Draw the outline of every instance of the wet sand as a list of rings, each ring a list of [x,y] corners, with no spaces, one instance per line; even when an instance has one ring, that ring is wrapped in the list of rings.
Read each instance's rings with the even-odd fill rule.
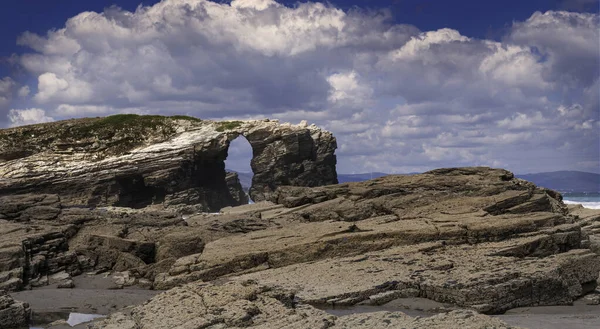
[[[58,289],[53,285],[32,290],[12,293],[13,298],[29,303],[38,322],[37,326],[42,326],[58,319],[66,320],[71,312],[105,315],[131,306],[140,304],[161,292],[136,288],[117,289],[112,280],[101,275],[82,275],[74,278],[75,288],[71,289]],[[510,310],[501,315],[494,315],[511,325],[532,329],[595,329],[600,328],[600,305],[586,305],[583,300],[578,300],[571,306],[547,306],[519,308]],[[412,316],[426,317],[457,308],[451,305],[439,303],[434,301],[422,298],[403,298],[394,300],[382,305],[358,305],[346,307],[342,306],[334,307],[326,306],[318,307],[337,317],[355,313],[362,313],[384,311],[399,311]],[[85,323],[75,326],[63,325],[53,326],[52,329],[75,328],[86,328]]]
[[[33,312],[34,327],[39,327],[59,319],[67,320],[69,313],[99,314],[106,315],[129,306],[141,304],[155,295],[161,292],[136,288],[116,289],[115,285],[110,278],[106,278],[102,275],[95,275],[89,276],[84,274],[73,278],[76,288],[68,289],[57,289],[55,284],[22,292],[9,293],[15,299],[29,303]],[[53,328],[85,328],[82,326],[71,327],[67,325],[52,327]]]
[[[596,329],[600,328],[600,305],[585,305],[584,301],[578,300],[571,306],[545,306],[520,308],[509,310],[505,314],[496,316],[509,324],[519,326],[531,329],[562,329],[566,328],[573,329]]]
[[[600,328],[600,305],[586,305],[582,300],[578,300],[572,306],[549,306],[529,307],[512,309],[501,315],[494,315],[509,324],[515,326],[532,329],[596,329]],[[373,305],[360,305],[345,307],[319,307],[332,315],[341,316],[357,313],[388,311],[392,312],[399,311],[411,316],[418,316],[423,317],[432,316],[441,312],[457,309],[451,305],[439,303],[434,301],[422,298],[401,298],[379,306]]]
[[[338,306],[333,307],[325,306],[318,306],[316,307],[336,316],[341,316],[358,313],[364,313],[384,311],[395,312],[399,311],[414,317],[418,316],[425,317],[434,315],[446,310],[453,309],[452,305],[439,303],[425,298],[399,298],[382,305],[368,305]]]

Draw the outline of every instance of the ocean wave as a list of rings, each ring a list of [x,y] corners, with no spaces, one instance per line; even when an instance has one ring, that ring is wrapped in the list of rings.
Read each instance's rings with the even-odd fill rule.
[[[584,208],[593,209],[600,209],[600,202],[586,202],[578,201],[564,200],[562,201],[566,204],[581,204]]]

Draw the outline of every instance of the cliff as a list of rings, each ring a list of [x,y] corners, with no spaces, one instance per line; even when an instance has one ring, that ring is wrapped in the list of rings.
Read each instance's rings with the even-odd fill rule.
[[[249,194],[254,201],[265,200],[279,185],[316,186],[337,183],[335,150],[336,142],[332,134],[315,126],[282,124],[271,120],[217,122],[182,116],[168,117],[156,116],[116,115],[111,117],[76,119],[0,130],[0,196],[30,193],[59,195],[63,206],[84,206],[88,207],[113,206],[140,208],[151,205],[175,206],[198,205],[205,211],[215,211],[225,206],[240,204],[239,198],[232,197],[226,181],[225,161],[230,142],[241,135],[247,139],[253,150],[251,165],[254,175]]]

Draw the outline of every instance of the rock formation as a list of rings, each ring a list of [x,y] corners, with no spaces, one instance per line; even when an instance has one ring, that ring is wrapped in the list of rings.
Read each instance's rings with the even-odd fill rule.
[[[14,300],[10,296],[0,292],[0,329],[7,329],[28,328],[31,312],[28,304],[20,302]]]
[[[226,327],[353,328],[370,327],[461,328],[468,322],[475,328],[509,327],[499,321],[474,312],[496,314],[518,306],[565,305],[596,289],[600,268],[600,212],[564,205],[560,194],[514,177],[506,170],[479,167],[440,169],[417,175],[380,177],[366,182],[335,184],[335,140],[331,134],[313,126],[281,124],[272,121],[216,122],[188,118],[121,116],[104,118],[83,119],[8,129],[0,132],[0,290],[14,291],[55,283],[70,289],[76,283],[70,278],[84,272],[111,272],[117,287],[133,285],[167,291],[145,304],[95,323],[100,328]],[[363,304],[379,305],[401,297],[422,297],[468,309],[423,319],[387,312],[336,317],[314,308]],[[248,202],[236,174],[226,174],[223,165],[229,143],[242,134],[253,147],[251,197],[260,203],[237,206]],[[0,298],[0,320],[5,309],[14,310],[12,301]]]
[[[85,269],[108,270],[129,269],[162,261],[180,255],[182,246],[174,245],[173,240],[185,245],[188,253],[200,252],[204,243],[199,236],[182,236],[186,222],[176,213],[168,209],[179,211],[216,211],[226,206],[246,204],[248,200],[235,174],[226,174],[224,164],[230,141],[240,136],[247,138],[252,146],[254,155],[251,165],[255,173],[250,194],[257,200],[266,198],[281,184],[312,186],[336,183],[335,160],[335,137],[315,126],[280,124],[275,120],[215,122],[186,117],[117,115],[104,118],[71,120],[0,130],[0,231],[0,288],[15,290],[25,287],[47,284],[47,276],[61,271],[75,276]],[[137,214],[129,209],[153,206],[157,211],[143,211]],[[136,234],[142,235],[144,241],[123,239]],[[100,208],[106,206],[118,206],[125,210],[114,211]],[[149,228],[159,230],[157,234],[139,233]]]
[[[170,328],[278,328],[301,329],[310,328],[353,329],[394,328],[437,329],[489,328],[506,329],[517,328],[509,326],[498,319],[485,316],[472,311],[456,311],[425,318],[414,318],[400,312],[387,312],[367,313],[338,317],[306,305],[296,304],[292,293],[283,289],[265,287],[252,282],[232,283],[220,285],[195,283],[176,288],[157,296],[146,304],[136,307],[129,313],[120,312],[91,325],[91,329],[147,329]]]
[[[281,124],[276,121],[235,121],[223,122],[203,121],[197,118],[123,115],[102,118],[78,119],[0,130],[0,195],[27,194],[59,194],[63,206],[115,206],[137,208],[158,204],[166,206],[190,205],[199,206],[206,211],[217,211],[224,206],[235,205],[240,201],[232,198],[225,180],[224,162],[230,141],[242,135],[250,142],[254,156],[250,163],[254,174],[250,195],[255,201],[265,200],[279,185],[316,186],[337,183],[334,152],[336,145],[333,135],[314,126]]]
[[[227,172],[225,180],[226,180],[226,184],[230,192],[230,197],[236,202],[234,203],[240,205],[249,203],[249,199],[244,190],[242,186],[237,173],[233,172]]]
[[[254,280],[262,284],[296,287],[298,298],[310,304],[350,305],[366,302],[381,303],[399,297],[423,297],[474,309],[487,313],[495,313],[519,306],[567,304],[595,288],[600,268],[600,257],[584,246],[589,242],[589,235],[583,233],[577,217],[570,215],[559,194],[516,178],[509,171],[484,168],[456,168],[431,171],[422,175],[382,177],[371,181],[311,188],[280,187],[271,197],[281,208],[262,211],[260,218],[287,222],[280,226],[233,236],[207,243],[202,253],[179,258],[167,272],[156,277],[155,286],[162,289],[197,280],[210,281],[220,277],[252,272],[259,273],[242,275],[239,280]]]

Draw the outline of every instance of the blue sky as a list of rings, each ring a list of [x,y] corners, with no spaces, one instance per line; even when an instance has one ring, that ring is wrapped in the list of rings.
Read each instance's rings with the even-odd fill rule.
[[[479,165],[502,167],[521,173],[570,169],[599,172],[599,29],[598,0],[460,1],[398,0],[307,2],[260,0],[217,1],[185,0],[144,1],[142,9],[136,12],[140,1],[4,0],[0,20],[0,127],[4,127],[76,117],[106,115],[118,113],[186,114],[215,119],[269,117],[292,122],[308,120],[334,132],[338,139],[339,172],[413,172],[448,166]],[[247,155],[233,148],[230,161]]]

